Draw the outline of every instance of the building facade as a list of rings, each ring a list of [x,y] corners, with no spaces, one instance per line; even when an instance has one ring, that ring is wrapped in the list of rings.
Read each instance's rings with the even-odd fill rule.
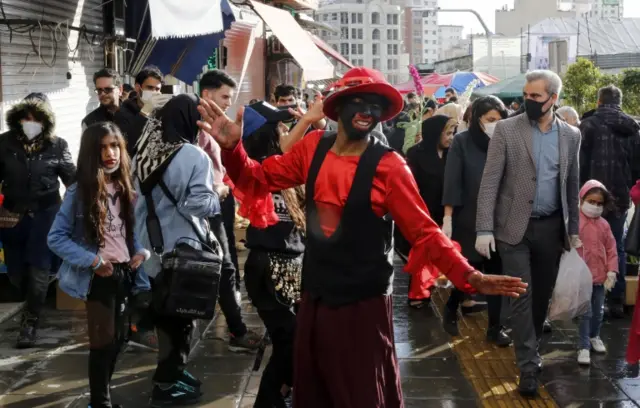
[[[334,27],[335,32],[324,30],[318,32],[319,36],[341,54],[350,60],[353,65],[370,67],[381,71],[390,83],[401,83],[408,79],[408,71],[409,57],[403,45],[403,9],[399,6],[390,4],[389,0],[339,0],[341,1],[321,3],[315,17],[316,20]]]
[[[450,55],[449,50],[456,49],[465,48],[463,42],[464,44],[463,34],[464,26],[456,25],[438,25],[439,48],[438,59],[441,60],[460,55]],[[466,47],[468,50],[468,41]]]

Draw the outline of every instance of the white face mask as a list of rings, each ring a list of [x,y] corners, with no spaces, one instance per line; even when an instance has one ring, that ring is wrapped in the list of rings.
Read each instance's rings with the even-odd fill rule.
[[[150,102],[154,95],[158,94],[159,92],[152,91],[148,90],[143,90],[141,96],[141,100],[144,102]]]
[[[590,218],[598,218],[602,215],[603,211],[603,207],[594,205],[586,202],[582,204],[582,211],[584,215]]]
[[[41,134],[43,129],[43,125],[37,122],[31,121],[26,121],[22,123],[22,128],[25,135],[29,140],[33,140],[36,137]]]
[[[111,174],[118,170],[120,165],[120,162],[118,162],[114,167],[110,168],[103,167],[103,170],[105,174]]]
[[[483,123],[484,131],[486,135],[491,139],[495,131],[497,124],[497,122],[493,122],[489,123]]]

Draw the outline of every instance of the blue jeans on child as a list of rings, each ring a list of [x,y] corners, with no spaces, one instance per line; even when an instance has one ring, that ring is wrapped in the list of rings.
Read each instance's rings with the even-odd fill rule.
[[[604,286],[600,284],[601,285],[593,285],[593,289],[591,301],[590,309],[586,314],[581,317],[579,331],[579,349],[584,349],[591,350],[590,338],[599,337],[604,312],[605,292]]]

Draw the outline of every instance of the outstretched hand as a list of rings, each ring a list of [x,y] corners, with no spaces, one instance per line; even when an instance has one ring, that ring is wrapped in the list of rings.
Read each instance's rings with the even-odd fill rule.
[[[202,120],[198,121],[198,125],[201,129],[210,134],[223,149],[233,149],[241,139],[242,135],[242,125],[244,109],[243,106],[238,110],[235,121],[231,120],[213,100],[206,98],[201,98],[198,110],[202,116]]]
[[[497,275],[485,275],[475,270],[469,277],[468,280],[469,284],[475,288],[479,293],[487,295],[495,295],[506,296],[516,298],[525,293],[527,289],[528,285],[519,278]]]

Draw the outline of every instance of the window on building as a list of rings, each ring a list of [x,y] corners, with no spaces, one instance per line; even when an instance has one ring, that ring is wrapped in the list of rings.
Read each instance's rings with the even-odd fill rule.
[[[392,24],[397,25],[398,25],[399,18],[398,14],[393,14]]]
[[[398,53],[398,44],[394,44],[393,47],[393,55],[398,55],[399,51]]]
[[[322,21],[327,21],[328,19],[328,14],[323,14],[322,17]]]
[[[393,29],[393,40],[398,40],[398,31],[397,29]]]
[[[344,39],[349,39],[349,29],[346,27],[342,27],[341,30],[341,38]]]
[[[347,12],[341,12],[340,15],[340,20],[341,24],[348,24],[348,18],[349,16]]]
[[[363,29],[358,29],[358,39],[364,39],[364,38],[363,31],[364,33]]]
[[[357,13],[351,13],[351,22],[352,24],[356,24],[357,22]]]
[[[374,58],[372,61],[373,69],[380,70],[380,59],[378,58]]]
[[[353,39],[357,39],[357,30],[356,28],[352,28],[351,33],[351,38]]]
[[[433,49],[435,50],[432,50],[432,54],[437,54],[437,50]]]
[[[363,0],[356,0],[357,5],[358,4],[362,4],[363,2]]]
[[[420,30],[415,30],[413,31],[414,37],[420,37],[421,35],[421,34]]]
[[[358,44],[351,44],[351,54],[354,55],[358,54],[357,45]]]
[[[338,48],[336,44],[333,44],[332,47],[334,50],[334,51],[338,51]]]
[[[433,40],[432,44],[433,42],[433,45],[437,45],[437,40]]]
[[[361,24],[363,23],[363,13],[357,13],[358,15],[358,23]]]
[[[363,59],[359,59],[358,61],[358,63],[359,61],[358,66],[363,66],[364,64]]]
[[[391,59],[388,59],[387,62],[387,70],[392,70],[393,68],[393,63]]]
[[[437,31],[434,30],[432,33],[433,35],[437,35]]]
[[[359,55],[363,55],[364,53],[364,48],[363,44],[358,44],[358,53]]]
[[[392,31],[391,29],[387,29],[387,39],[390,40],[392,39]]]
[[[327,33],[328,35],[327,31],[323,30],[321,32],[321,36],[323,37],[327,37]]]
[[[399,65],[398,66],[398,61],[397,59],[393,59],[393,69],[396,70],[397,70]]]
[[[340,51],[343,56],[348,56],[349,54],[349,44],[347,43],[341,43],[340,45],[341,51]]]
[[[380,24],[380,14],[377,12],[373,12],[371,16],[371,23],[374,24]]]
[[[331,21],[337,21],[338,16],[337,13],[332,13],[331,16]]]
[[[379,55],[379,44],[374,43],[373,45],[372,43],[372,55]]]
[[[392,23],[392,15],[390,14],[388,14],[386,15],[387,25],[391,25]]]
[[[391,44],[387,44],[387,54],[390,55],[392,54],[392,46]]]

